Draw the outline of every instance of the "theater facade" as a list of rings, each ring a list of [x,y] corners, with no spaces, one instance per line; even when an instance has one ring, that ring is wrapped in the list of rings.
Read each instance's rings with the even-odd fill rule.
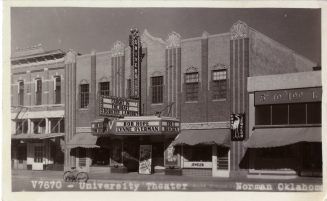
[[[247,25],[239,20],[224,33],[212,34],[205,32],[199,37],[186,38],[175,32],[169,33],[166,40],[153,36],[146,29],[141,35],[142,56],[140,80],[140,101],[134,103],[130,94],[134,88],[133,75],[131,69],[132,56],[130,47],[119,41],[115,42],[110,50],[102,52],[93,51],[89,54],[79,55],[73,51],[67,52],[65,60],[65,144],[65,169],[74,166],[84,170],[104,173],[139,171],[141,161],[150,162],[150,171],[146,173],[157,173],[225,177],[238,177],[248,175],[253,166],[241,169],[240,164],[248,149],[252,147],[251,140],[253,126],[251,122],[256,118],[253,114],[252,89],[247,88],[252,81],[247,77],[253,77],[302,72],[303,74],[312,73],[315,63]],[[106,107],[117,110],[117,116],[107,116],[103,107],[103,97],[107,98]],[[132,113],[138,111],[142,116]]]

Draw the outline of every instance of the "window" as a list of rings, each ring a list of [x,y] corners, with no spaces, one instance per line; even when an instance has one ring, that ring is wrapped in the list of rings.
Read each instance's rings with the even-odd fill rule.
[[[61,80],[60,76],[56,76],[58,77],[55,77],[55,89],[54,87],[55,93],[55,104],[60,104],[61,102]]]
[[[37,163],[42,163],[43,161],[43,147],[41,146],[35,146],[34,149],[34,162]]]
[[[321,103],[319,102],[317,103],[308,103],[307,106],[307,123],[310,124],[321,124]]]
[[[36,86],[35,90],[36,96],[36,105],[41,105],[42,103],[42,80],[40,79],[36,79]]]
[[[198,99],[199,80],[199,75],[196,71],[195,73],[186,73],[185,76],[185,85],[186,101],[197,101]]]
[[[126,90],[127,96],[127,98],[130,98],[131,96],[131,79],[127,79],[127,90],[126,88],[127,92]]]
[[[288,105],[286,104],[279,104],[275,105],[272,105],[272,124],[275,125],[279,125],[288,124]]]
[[[24,83],[25,82],[21,81],[20,80],[19,85],[18,97],[19,103],[17,104],[21,105],[24,105]]]
[[[24,121],[20,121],[16,122],[16,134],[26,134],[28,130],[28,127],[27,120],[22,120]]]
[[[45,133],[45,119],[35,119],[37,120],[33,120],[33,133],[36,134],[40,134]]]
[[[64,120],[63,118],[59,119],[60,118],[56,118],[54,119],[50,119],[51,128],[50,133],[64,133]]]
[[[110,82],[100,82],[99,85],[99,89],[100,95],[102,95],[109,96],[110,94]]]
[[[80,87],[80,108],[87,108],[89,103],[89,84],[81,84]]]
[[[321,102],[316,103],[297,103],[287,104],[265,105],[255,106],[255,125],[286,125],[309,124],[321,124]]]
[[[163,101],[163,76],[158,76],[154,77],[151,77],[151,81],[152,97],[152,103],[162,103]]]
[[[212,160],[212,148],[211,146],[201,145],[197,145],[193,146],[184,146],[183,149],[183,153],[187,161],[211,162]]]
[[[229,164],[229,148],[220,146],[217,146],[217,169],[224,170],[228,170]]]
[[[212,73],[212,98],[215,99],[225,99],[227,96],[227,71],[225,70],[214,70]]]

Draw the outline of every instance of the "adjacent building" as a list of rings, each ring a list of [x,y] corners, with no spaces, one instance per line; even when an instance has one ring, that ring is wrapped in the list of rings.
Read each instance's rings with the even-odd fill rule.
[[[96,170],[108,173],[118,166],[128,166],[127,171],[136,171],[139,155],[139,146],[143,143],[152,145],[153,172],[158,172],[165,169],[180,169],[183,175],[202,175],[222,177],[244,176],[249,174],[248,167],[240,168],[240,163],[248,148],[252,148],[251,139],[256,135],[256,131],[250,136],[254,127],[253,120],[260,118],[253,115],[253,106],[257,107],[253,102],[253,94],[256,90],[248,87],[256,84],[248,77],[257,77],[269,75],[279,75],[298,72],[312,73],[313,62],[265,35],[247,26],[244,22],[237,21],[227,33],[211,34],[204,32],[200,37],[190,38],[184,38],[176,32],[170,32],[166,40],[153,36],[145,29],[141,37],[143,58],[141,68],[141,111],[144,116],[152,116],[159,121],[162,116],[179,119],[180,123],[180,133],[176,136],[169,136],[163,135],[153,136],[149,133],[145,135],[141,135],[136,132],[122,137],[109,137],[92,135],[91,123],[111,122],[115,119],[99,115],[99,99],[100,95],[128,98],[133,87],[130,65],[131,57],[130,48],[118,40],[109,51],[101,52],[92,51],[90,54],[78,55],[73,51],[67,52],[64,66],[65,70],[65,127],[66,137],[65,168],[75,166],[89,171]],[[245,120],[245,139],[250,138],[250,142],[236,141],[231,141],[230,120],[231,114],[244,114]],[[173,156],[175,163],[171,164],[165,160],[168,155]],[[285,84],[278,89],[288,89],[285,79]],[[321,150],[314,150],[314,152],[321,154]]]
[[[64,61],[65,51],[59,50],[45,51],[41,45],[18,50],[11,56],[11,108],[12,132],[11,139],[12,169],[45,170],[51,169],[63,170],[64,164],[64,149],[65,125],[64,114],[65,88],[61,86],[64,81]]]

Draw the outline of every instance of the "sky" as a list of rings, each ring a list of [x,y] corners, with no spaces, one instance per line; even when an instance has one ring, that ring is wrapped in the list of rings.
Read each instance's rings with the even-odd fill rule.
[[[36,45],[41,43],[46,50],[60,49],[65,50],[72,49],[80,53],[85,54],[89,53],[93,50],[99,51],[107,51],[111,49],[115,41],[119,40],[123,42],[127,45],[128,41],[129,30],[134,27],[139,29],[142,34],[145,28],[152,35],[166,40],[170,32],[174,31],[180,34],[182,38],[200,37],[205,30],[211,34],[225,33],[229,31],[234,22],[239,20],[243,21],[256,30],[283,44],[298,53],[319,64],[321,63],[321,14],[320,9],[265,9],[261,8],[253,9],[202,8],[67,8],[63,7],[57,8],[31,8],[17,7],[11,9],[11,40],[12,52],[17,48],[22,48]]]

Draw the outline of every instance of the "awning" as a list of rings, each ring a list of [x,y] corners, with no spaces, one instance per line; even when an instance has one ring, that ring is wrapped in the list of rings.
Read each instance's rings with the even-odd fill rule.
[[[49,134],[22,134],[12,135],[11,139],[46,139],[50,138],[61,137],[65,135],[64,133],[51,133]]]
[[[300,142],[321,142],[321,127],[303,127],[301,128],[269,128],[255,129],[253,133],[250,137],[244,144],[245,147],[252,148],[263,148],[283,146]]]
[[[230,146],[230,130],[228,129],[196,129],[192,130],[182,130],[180,134],[176,137],[172,144],[175,145],[179,145],[184,144],[189,145],[206,144],[210,145],[215,144],[225,146]]]
[[[90,133],[78,133],[73,136],[73,137],[66,145],[68,146],[66,147],[73,148],[81,147],[86,148],[96,148],[100,146],[96,145],[97,140],[97,136],[94,136]]]

